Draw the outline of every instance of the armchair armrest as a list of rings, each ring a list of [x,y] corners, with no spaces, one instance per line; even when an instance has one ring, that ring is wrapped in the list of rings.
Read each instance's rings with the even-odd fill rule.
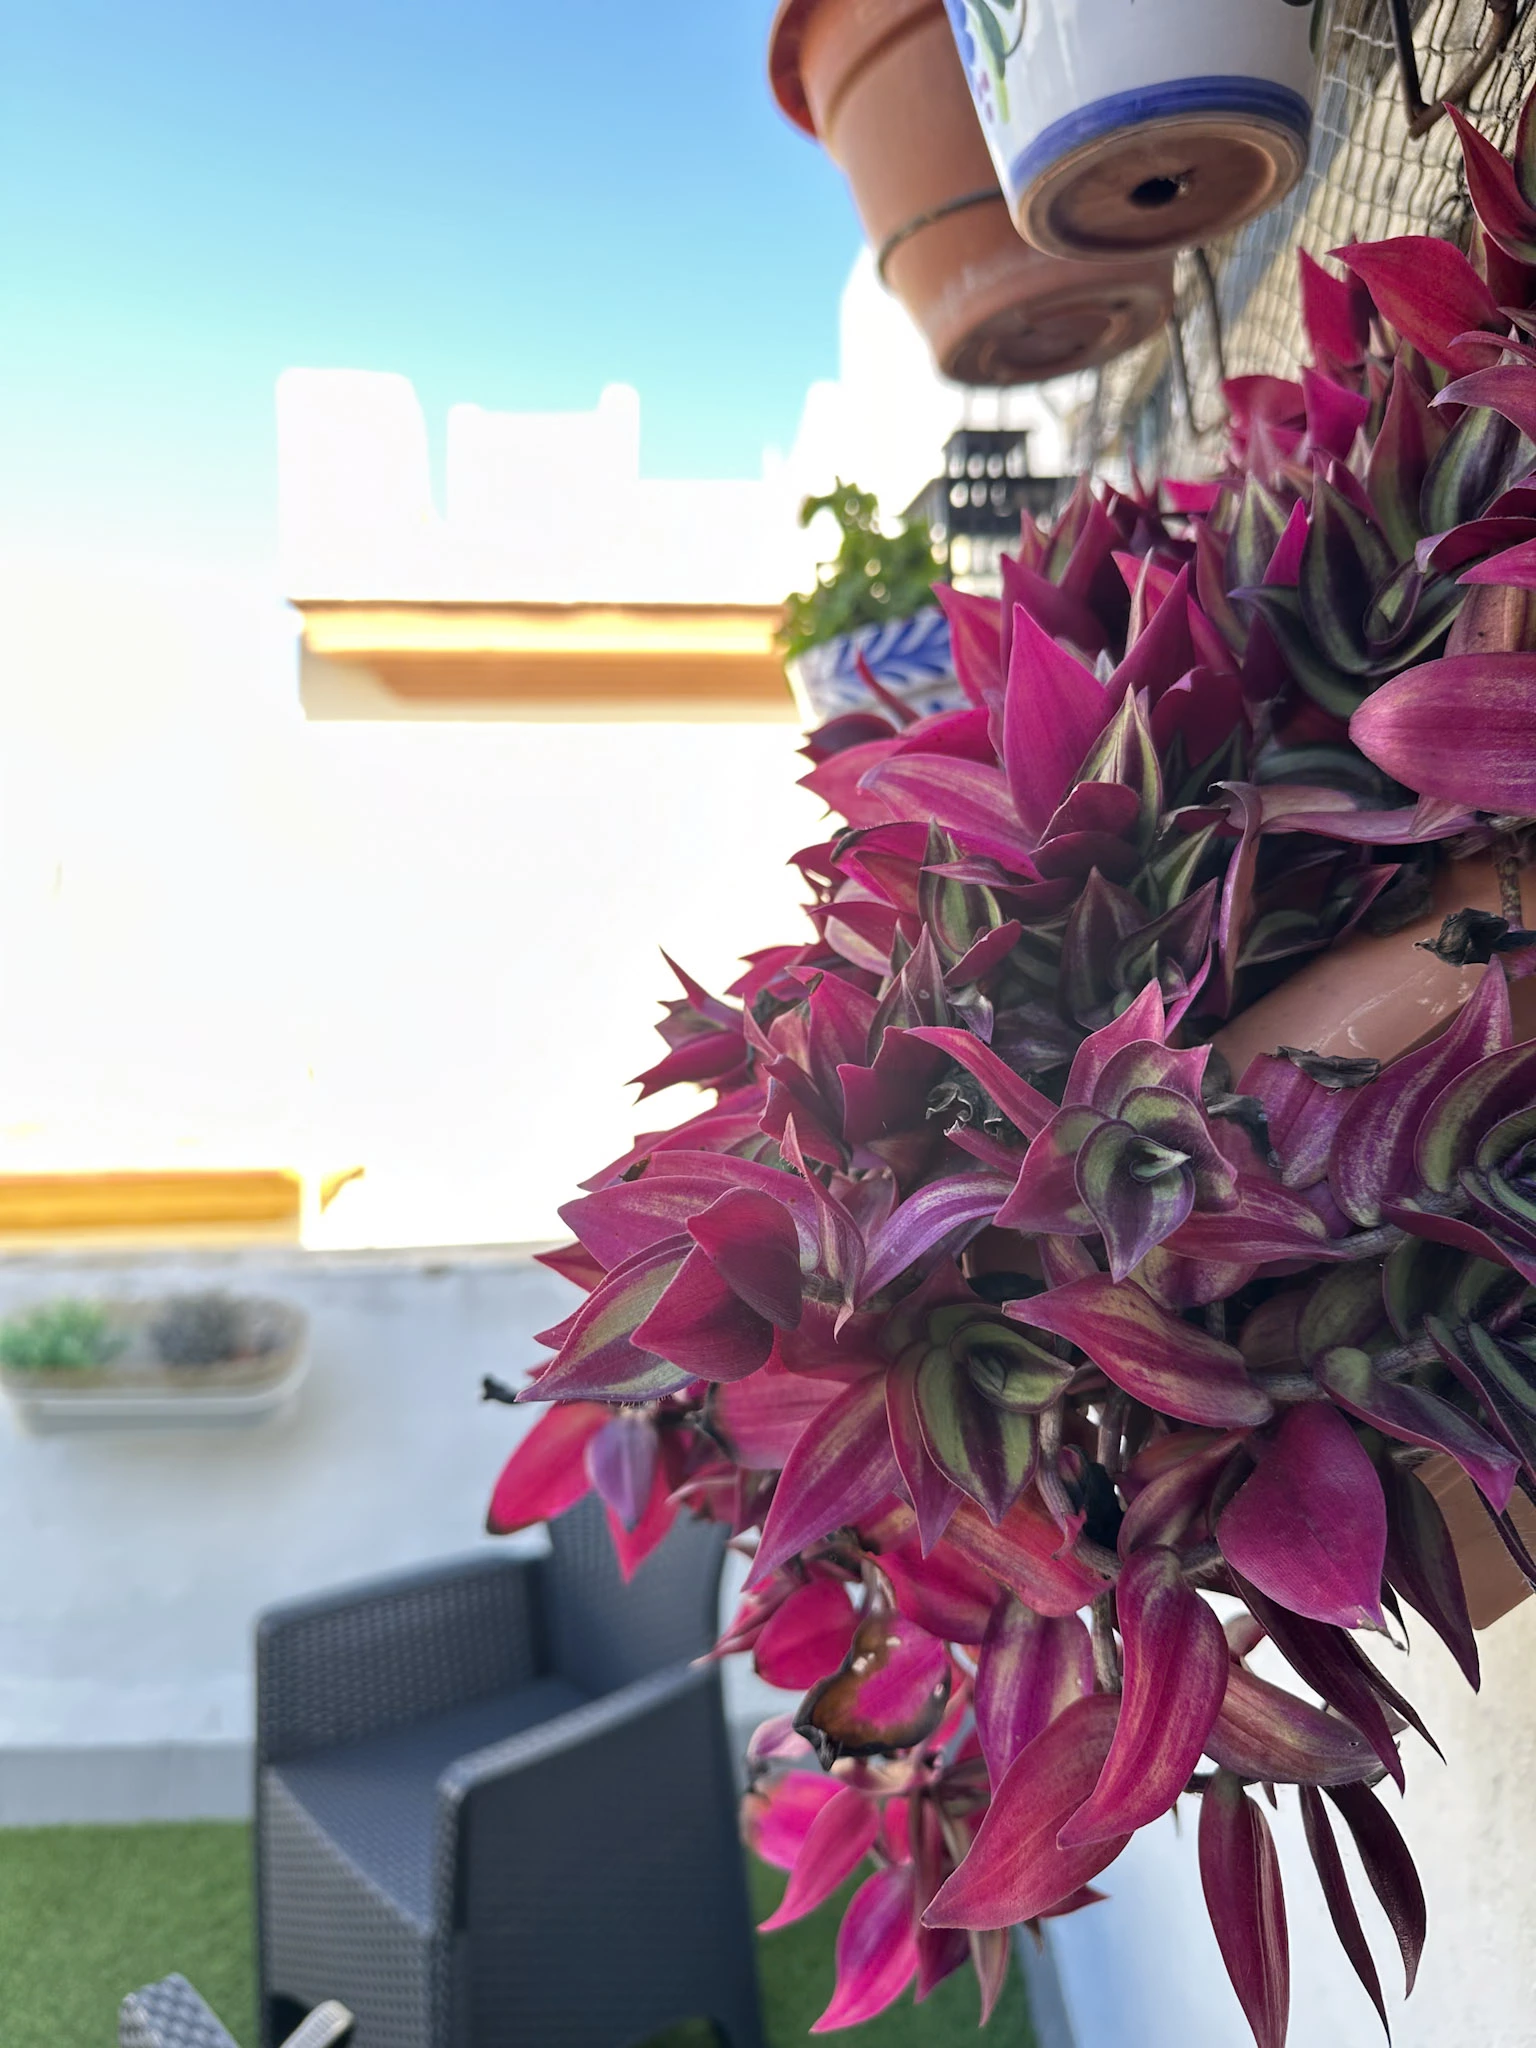
[[[256,1642],[258,1766],[392,1729],[518,1686],[539,1675],[546,1664],[537,1559],[479,1554],[430,1569],[374,1580],[332,1594],[271,1609],[258,1621]]]

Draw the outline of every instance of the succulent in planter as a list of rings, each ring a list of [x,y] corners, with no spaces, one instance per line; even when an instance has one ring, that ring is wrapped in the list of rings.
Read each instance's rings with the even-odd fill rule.
[[[150,1339],[158,1356],[165,1364],[180,1368],[209,1367],[247,1354],[254,1350],[246,1312],[239,1301],[220,1290],[172,1296],[156,1314],[150,1325]]]
[[[883,703],[812,735],[809,783],[843,822],[797,861],[811,895],[808,937],[756,953],[723,999],[683,977],[646,1090],[692,1078],[716,1099],[597,1173],[564,1212],[575,1241],[545,1261],[586,1292],[519,1398],[548,1406],[497,1483],[489,1526],[511,1531],[598,1491],[627,1571],[687,1512],[719,1519],[754,1557],[743,1601],[720,1643],[804,1700],[753,1739],[747,1834],[791,1879],[775,1925],[799,1917],[858,1870],[824,2029],[853,2024],[971,1964],[989,2010],[1006,1970],[1008,1927],[1091,1908],[1097,1879],[1137,1830],[1190,1802],[1208,1908],[1232,1985],[1261,2048],[1284,2042],[1290,1972],[1279,1862],[1258,1793],[1296,1799],[1321,1895],[1368,1998],[1386,2012],[1337,1843],[1341,1828],[1392,1922],[1410,1987],[1425,1938],[1424,1896],[1383,1788],[1406,1783],[1398,1735],[1424,1725],[1385,1668],[1388,1628],[1411,1610],[1478,1680],[1461,1560],[1424,1469],[1448,1460],[1527,1581],[1536,1570],[1512,1507],[1536,1501],[1536,1044],[1516,1022],[1536,954],[1523,911],[1536,819],[1536,655],[1526,614],[1536,540],[1536,116],[1528,111],[1515,167],[1463,134],[1483,234],[1478,267],[1438,242],[1347,251],[1348,277],[1302,265],[1314,365],[1299,382],[1236,380],[1231,457],[1219,476],[1143,494],[1081,488],[1052,528],[1026,527],[999,602],[944,591],[965,707],[929,718]],[[1399,968],[1420,962],[1472,992],[1440,1033],[1378,1061],[1275,1041],[1233,1075],[1212,1040],[1370,929]],[[1407,936],[1431,878],[1468,849],[1492,853],[1503,903],[1458,909],[1428,957]],[[1265,1640],[1289,1683],[1252,1668]]]
[[[123,1349],[123,1340],[100,1305],[85,1300],[63,1300],[34,1308],[0,1325],[0,1365],[13,1373],[96,1372],[112,1362]]]

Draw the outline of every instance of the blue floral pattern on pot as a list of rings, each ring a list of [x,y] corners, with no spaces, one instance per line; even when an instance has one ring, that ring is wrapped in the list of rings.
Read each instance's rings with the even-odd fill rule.
[[[873,700],[857,666],[860,655],[880,684],[923,716],[958,708],[967,701],[955,677],[948,622],[937,607],[926,608],[908,619],[873,624],[812,647],[786,664],[799,712],[809,727],[846,712],[873,709]]]

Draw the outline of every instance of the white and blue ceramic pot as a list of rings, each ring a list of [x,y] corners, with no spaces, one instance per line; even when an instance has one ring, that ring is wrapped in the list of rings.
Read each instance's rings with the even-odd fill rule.
[[[955,677],[948,622],[938,607],[928,607],[907,619],[869,625],[817,645],[788,661],[786,668],[800,716],[808,730],[845,713],[880,709],[860,672],[859,657],[884,688],[922,716],[958,708],[968,702]]]
[[[945,0],[978,112],[1017,227],[1037,248],[1058,256],[1090,258],[1142,255],[1202,244],[1274,207],[1294,187],[1306,165],[1330,0]]]

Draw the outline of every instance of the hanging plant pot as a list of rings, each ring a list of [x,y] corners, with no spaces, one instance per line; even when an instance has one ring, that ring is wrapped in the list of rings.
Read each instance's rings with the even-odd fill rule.
[[[994,161],[1021,231],[1041,250],[1068,257],[1127,256],[1194,246],[1225,233],[1278,204],[1299,180],[1307,161],[1328,0],[994,0],[948,0],[954,31]]]
[[[1172,269],[1161,259],[1065,264],[1025,245],[1015,231],[970,99],[940,0],[783,0],[771,33],[769,61],[774,94],[791,120],[821,141],[845,173],[882,277],[924,334],[941,373],[965,384],[1005,386],[1036,381],[1103,362],[1143,340],[1166,320],[1172,304]]]
[[[1357,935],[1328,950],[1225,1027],[1214,1040],[1239,1082],[1252,1060],[1287,1045],[1333,1057],[1379,1060],[1385,1066],[1435,1037],[1458,1013],[1486,971],[1480,964],[1455,969],[1420,947],[1438,936],[1445,918],[1466,907],[1494,912],[1500,909],[1499,883],[1491,859],[1484,857],[1449,862],[1438,874],[1429,911],[1408,927],[1386,938]],[[1437,1454],[1417,1468],[1416,1476],[1435,1495],[1456,1552],[1471,1621],[1486,1629],[1527,1598],[1531,1590],[1484,1510],[1473,1482],[1454,1460]],[[1510,985],[1517,1040],[1536,1036],[1536,978],[1524,978]],[[1527,1549],[1536,1550],[1536,1510],[1517,1491],[1509,1510]]]
[[[1387,938],[1358,934],[1328,949],[1223,1028],[1214,1041],[1239,1081],[1252,1060],[1285,1044],[1332,1057],[1376,1059],[1385,1065],[1435,1036],[1468,1001],[1483,973],[1482,967],[1453,968],[1420,947],[1438,936],[1445,918],[1464,908],[1499,911],[1499,884],[1489,857],[1449,862],[1437,876],[1429,909],[1409,926]],[[1515,982],[1510,990],[1518,1037],[1536,1036],[1536,978]]]

